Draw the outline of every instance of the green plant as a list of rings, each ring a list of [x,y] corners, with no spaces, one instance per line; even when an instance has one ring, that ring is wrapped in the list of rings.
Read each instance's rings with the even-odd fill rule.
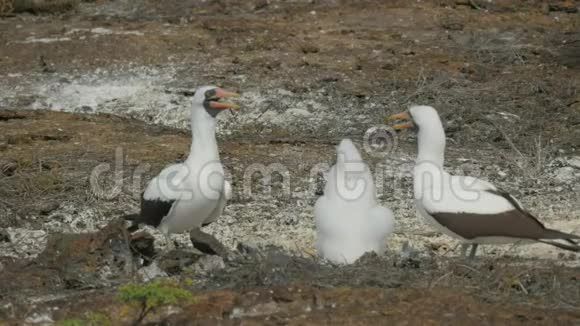
[[[95,326],[109,326],[112,324],[108,316],[102,313],[96,312],[91,312],[93,311],[86,313],[86,322],[88,322],[84,325]]]
[[[58,326],[110,326],[111,324],[109,317],[102,313],[96,312],[91,311],[86,314],[85,318],[81,319],[77,318],[67,319],[63,320],[58,323]]]
[[[157,308],[162,306],[174,304],[184,301],[192,301],[193,297],[190,292],[182,288],[178,282],[170,280],[158,280],[142,284],[130,283],[119,287],[118,296],[121,301],[131,304],[138,305],[141,309],[138,317],[134,323],[136,325],[140,324],[145,317],[152,311]]]
[[[58,326],[83,326],[86,324],[80,319],[67,319],[60,321],[58,324]]]

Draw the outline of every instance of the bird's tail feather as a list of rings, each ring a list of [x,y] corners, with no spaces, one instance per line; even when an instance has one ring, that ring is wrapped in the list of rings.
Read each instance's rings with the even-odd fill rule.
[[[568,233],[567,233],[552,229],[545,229],[543,234],[542,237],[544,239],[565,239],[570,241],[575,244],[576,242],[570,239],[580,239],[580,236]]]
[[[561,249],[567,250],[575,252],[580,252],[580,245],[577,244],[573,241],[568,239],[564,239],[570,242],[570,244],[566,244],[559,242],[551,240],[538,240],[539,242],[551,245],[557,247]]]

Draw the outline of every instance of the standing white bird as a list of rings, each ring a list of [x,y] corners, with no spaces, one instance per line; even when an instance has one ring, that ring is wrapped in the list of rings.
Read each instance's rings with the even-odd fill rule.
[[[352,263],[367,252],[373,251],[379,254],[383,253],[385,249],[385,241],[388,235],[392,233],[394,228],[394,218],[391,210],[378,205],[375,187],[370,169],[363,161],[357,149],[349,139],[343,139],[337,149],[337,160],[335,165],[330,169],[323,195],[317,201],[315,205],[315,219],[317,234],[317,248],[320,256],[334,263]]]
[[[197,89],[192,99],[191,116],[191,125],[192,139],[190,152],[185,162],[168,166],[150,181],[142,195],[140,214],[126,217],[138,224],[142,223],[157,227],[167,237],[172,233],[179,233],[210,224],[216,220],[221,214],[231,193],[231,187],[224,177],[224,171],[221,163],[215,134],[216,126],[216,116],[225,109],[239,109],[238,105],[226,102],[220,102],[221,98],[234,96],[238,95],[213,86],[207,86]]]
[[[531,214],[523,208],[518,200],[486,181],[468,176],[454,176],[444,171],[445,133],[439,116],[436,110],[429,106],[413,106],[407,111],[387,117],[387,121],[403,119],[412,120],[392,126],[397,130],[411,128],[418,132],[418,154],[413,173],[415,205],[418,211],[424,218],[443,233],[463,241],[462,256],[466,255],[467,248],[472,244],[471,259],[475,256],[478,244],[501,244],[519,242],[543,242],[566,250],[580,251],[580,247],[574,239],[579,239],[579,236],[547,228]]]

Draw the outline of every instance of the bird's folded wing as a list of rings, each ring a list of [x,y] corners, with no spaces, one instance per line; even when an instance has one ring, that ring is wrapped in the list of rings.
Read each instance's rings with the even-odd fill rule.
[[[427,213],[433,217],[437,222],[463,238],[470,239],[481,237],[501,237],[531,239],[552,239],[565,238],[568,234],[545,228],[543,224],[522,207],[521,203],[507,192],[500,190],[485,181],[469,177],[457,177],[453,176],[448,184],[442,186],[442,190],[437,198],[427,195],[422,197],[421,202]]]
[[[439,223],[458,235],[466,239],[471,239],[483,237],[500,237],[530,239],[539,239],[544,238],[544,233],[546,229],[534,218],[529,217],[517,210],[493,214],[460,213],[440,212],[430,213],[431,216]]]
[[[156,227],[158,227],[163,219],[168,215],[169,215],[176,202],[175,200],[170,200],[170,201],[158,199],[146,199],[142,197],[141,206],[141,212],[139,218],[135,220],[138,223],[142,223]]]
[[[141,208],[139,216],[133,220],[137,223],[142,223],[156,227],[159,226],[164,217],[170,214],[171,210],[179,199],[179,195],[186,192],[180,186],[186,174],[183,164],[176,164],[168,167],[161,171],[159,175],[154,178],[148,183],[147,187],[141,196]]]
[[[214,222],[221,216],[226,205],[228,200],[232,198],[232,187],[228,181],[224,181],[224,188],[220,195],[218,202],[214,210],[207,217],[202,224],[202,226],[208,225]]]
[[[514,205],[507,199],[493,193],[497,188],[485,181],[476,178],[459,176],[447,176],[441,180],[441,182],[434,183],[429,187],[423,188],[419,198],[417,198],[429,213],[441,212],[447,213],[497,214],[515,209]]]

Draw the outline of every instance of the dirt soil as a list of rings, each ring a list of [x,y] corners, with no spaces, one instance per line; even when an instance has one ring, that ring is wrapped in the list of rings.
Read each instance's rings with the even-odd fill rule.
[[[157,309],[144,320],[152,324],[468,324],[580,324],[580,255],[541,245],[484,247],[474,262],[457,257],[456,242],[428,228],[414,213],[409,172],[415,153],[413,135],[406,133],[375,141],[383,148],[363,151],[379,182],[379,199],[397,214],[397,231],[389,240],[386,257],[366,256],[352,266],[331,266],[313,257],[314,230],[312,207],[320,187],[320,176],[310,170],[319,163],[332,163],[335,143],[350,136],[361,148],[366,129],[382,124],[383,116],[401,111],[411,104],[430,104],[439,110],[448,136],[446,164],[450,171],[483,177],[512,192],[547,225],[580,234],[580,1],[302,1],[253,0],[189,1],[112,0],[80,3],[76,9],[62,13],[16,14],[0,17],[0,324],[47,324],[102,314],[109,324],[131,324],[137,315],[136,308],[118,301],[117,286],[140,277],[134,235],[127,234],[117,218],[137,210],[139,194],[148,180],[165,165],[185,159],[189,148],[188,94],[199,85],[215,84],[241,92],[241,111],[220,116],[218,134],[221,157],[234,185],[234,196],[220,220],[206,229],[232,252],[221,260],[194,254],[185,267],[165,269],[165,275],[194,282],[184,287],[194,294],[194,302]],[[276,177],[272,196],[257,177],[246,178],[247,168],[253,164],[283,163],[291,177],[289,196]],[[174,237],[180,250],[191,249],[186,235]],[[145,230],[155,236],[155,251],[164,245],[155,230]],[[243,193],[245,182],[251,183],[254,194]]]

